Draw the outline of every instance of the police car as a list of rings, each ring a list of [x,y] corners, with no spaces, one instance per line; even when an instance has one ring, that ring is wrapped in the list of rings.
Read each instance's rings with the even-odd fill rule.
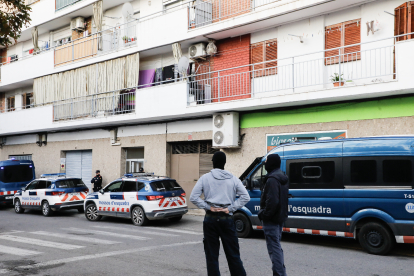
[[[175,180],[165,177],[159,177],[152,174],[127,174],[107,185],[98,192],[89,194],[84,202],[86,218],[91,221],[98,221],[104,216],[110,216],[121,217],[131,219],[134,224],[138,226],[143,226],[148,224],[149,220],[168,219],[171,221],[179,221],[184,214],[188,212],[188,209],[185,197],[185,192]]]
[[[33,209],[42,210],[43,216],[50,216],[55,211],[66,209],[78,209],[79,212],[83,212],[83,207],[84,199],[87,197],[89,190],[80,178],[65,178],[65,174],[43,174],[40,179],[36,179],[32,181],[24,188],[15,193],[13,201],[16,213],[23,213],[25,209]]]

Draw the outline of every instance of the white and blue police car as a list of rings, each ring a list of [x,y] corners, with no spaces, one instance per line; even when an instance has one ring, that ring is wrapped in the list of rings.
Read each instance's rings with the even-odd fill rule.
[[[64,174],[43,174],[40,179],[36,179],[32,181],[24,188],[15,193],[13,201],[16,214],[17,213],[23,213],[27,209],[42,210],[42,214],[45,216],[50,216],[54,211],[72,209],[76,209],[80,212],[84,211],[83,207],[84,201],[88,194],[89,190],[80,178],[66,178]]]
[[[113,216],[131,219],[134,225],[141,226],[148,224],[149,220],[168,219],[171,221],[179,221],[188,211],[185,192],[176,180],[165,177],[154,176],[153,174],[147,174],[142,173],[138,174],[126,174],[122,177],[110,183],[98,192],[89,194],[84,202],[86,218],[91,221],[98,221],[104,216]]]

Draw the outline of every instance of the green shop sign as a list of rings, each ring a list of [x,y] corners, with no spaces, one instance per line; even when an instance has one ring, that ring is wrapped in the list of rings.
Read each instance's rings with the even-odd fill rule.
[[[267,152],[278,146],[282,143],[288,143],[298,141],[302,142],[305,141],[313,141],[327,138],[334,139],[342,139],[347,137],[346,131],[329,131],[327,132],[311,132],[303,133],[305,132],[295,133],[271,134],[266,134],[266,140]]]

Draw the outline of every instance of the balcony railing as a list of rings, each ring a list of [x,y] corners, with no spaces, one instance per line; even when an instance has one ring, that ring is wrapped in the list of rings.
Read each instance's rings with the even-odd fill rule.
[[[89,118],[115,115],[122,114],[127,114],[135,112],[135,90],[128,92],[122,92],[125,90],[119,90],[117,91],[109,92],[83,97],[65,100],[53,103],[54,111],[54,121],[66,120],[70,120],[82,118]]]
[[[381,41],[352,45],[304,55],[274,60],[195,75],[190,77],[188,84],[188,105],[202,104],[250,98],[255,98],[321,90],[344,86],[351,86],[364,85],[370,83],[390,81],[397,78],[395,51],[395,37]]]
[[[188,19],[190,29],[202,26],[224,20],[244,14],[248,13],[254,10],[259,7],[269,4],[281,1],[282,0],[197,0],[189,4],[188,10],[189,20]]]
[[[60,10],[69,6],[77,2],[82,1],[83,0],[56,0],[55,2],[56,8],[55,6],[56,11],[59,10]]]
[[[96,33],[86,37],[74,40],[61,46],[55,47],[55,66],[63,65],[84,59],[97,56],[97,55],[119,50],[127,47],[136,45],[137,41],[136,26],[136,22],[131,22],[121,26],[110,28],[98,33]]]

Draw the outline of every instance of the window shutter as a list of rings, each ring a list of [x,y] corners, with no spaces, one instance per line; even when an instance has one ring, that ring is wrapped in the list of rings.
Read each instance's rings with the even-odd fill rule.
[[[264,61],[264,42],[260,42],[251,45],[251,64],[254,64],[259,63]],[[259,64],[261,65],[255,65],[254,67],[255,73],[254,71],[254,76],[257,77],[262,76],[264,72],[264,64]]]
[[[337,26],[335,27],[326,27],[325,34],[325,50],[341,47],[342,30],[341,26]],[[326,65],[333,64],[337,63],[339,60],[338,56],[340,52],[340,50],[334,50],[332,51],[326,51],[325,54],[325,63]]]
[[[407,14],[407,33],[409,33],[414,32],[414,16],[412,16],[412,12],[414,12],[414,1],[409,1],[411,2],[407,2],[408,9]],[[414,38],[414,35],[408,35],[407,39],[411,39]]]
[[[407,7],[407,3],[405,3],[395,8],[395,21],[394,30],[395,28],[394,35],[396,36],[404,34],[408,33],[407,32]],[[397,41],[406,40],[406,36],[402,36],[402,37],[397,38]]]
[[[344,46],[346,46],[361,43],[361,25],[359,21],[355,22],[354,22],[347,24],[344,25],[344,33],[345,31],[344,40]],[[360,53],[361,47],[362,46],[358,45],[357,46],[347,47],[344,50],[345,56],[344,54],[343,60],[344,62],[351,61],[359,60],[361,58]]]
[[[273,40],[269,40],[264,43],[266,43],[265,48],[265,61],[268,61],[277,59],[277,40],[275,39]],[[266,68],[271,68],[267,70],[266,71],[266,75],[272,75],[277,73],[277,61],[272,61],[274,62],[267,62],[266,64]]]

